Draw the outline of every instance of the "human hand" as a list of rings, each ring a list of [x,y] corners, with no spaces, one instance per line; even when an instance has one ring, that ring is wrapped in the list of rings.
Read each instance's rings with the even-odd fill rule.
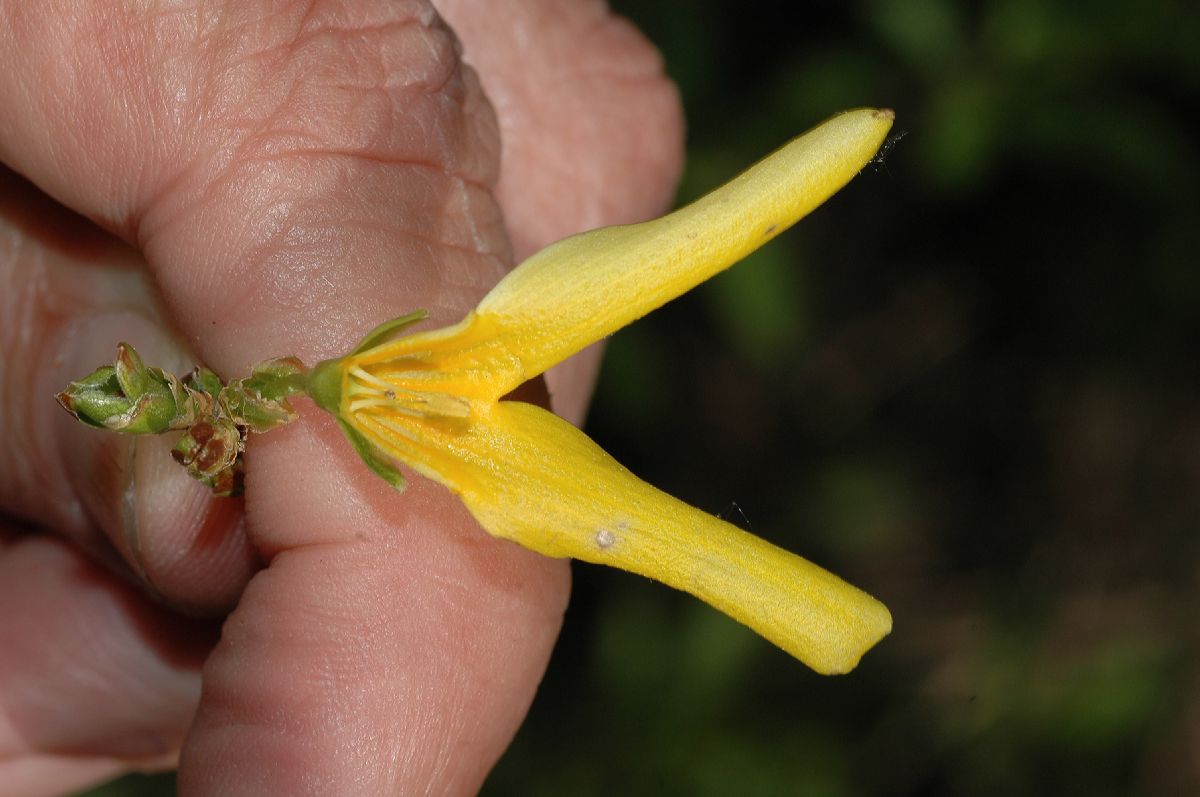
[[[248,451],[246,501],[212,500],[168,458],[164,442],[83,431],[49,399],[66,379],[111,359],[115,340],[129,339],[153,362],[185,369],[195,358],[231,377],[263,358],[290,352],[309,362],[344,352],[374,323],[422,306],[440,323],[457,320],[516,259],[571,231],[653,215],[667,204],[679,164],[680,124],[675,96],[649,46],[596,3],[533,0],[496,6],[446,0],[437,8],[457,31],[497,115],[426,2],[246,3],[173,9],[1,2],[0,159],[14,170],[0,184],[2,314],[0,503],[7,517],[0,566],[0,781],[13,794],[54,794],[133,766],[170,766],[179,754],[183,793],[468,793],[476,790],[526,712],[558,629],[568,585],[567,566],[486,536],[450,493],[416,477],[401,497],[365,469],[325,414],[301,410],[304,421],[255,440]],[[556,410],[578,419],[590,382],[586,364],[547,375]],[[231,609],[218,644],[214,620]]]

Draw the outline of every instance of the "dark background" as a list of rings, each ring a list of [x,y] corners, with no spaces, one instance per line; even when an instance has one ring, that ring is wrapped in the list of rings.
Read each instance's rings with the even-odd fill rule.
[[[663,48],[668,71],[681,85],[689,122],[688,169],[679,199],[694,198],[839,109],[892,106],[904,136],[886,157],[800,225],[735,268],[613,338],[588,430],[613,455],[651,483],[824,565],[883,599],[895,616],[895,631],[848,677],[822,678],[701,603],[634,576],[580,564],[564,634],[528,722],[484,789],[486,795],[1155,795],[1200,794],[1200,659],[1197,655],[1200,498],[1200,269],[1200,5],[1192,0],[773,2],[627,0],[613,3]],[[170,793],[170,778],[127,779],[104,795]]]

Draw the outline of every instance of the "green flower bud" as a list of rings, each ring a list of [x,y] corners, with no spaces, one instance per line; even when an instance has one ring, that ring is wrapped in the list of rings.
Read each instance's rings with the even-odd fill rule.
[[[105,419],[114,415],[118,415],[128,409],[129,402],[120,389],[113,366],[104,366],[79,380],[71,382],[66,389],[55,396],[61,406],[86,425],[103,428]]]
[[[297,416],[286,397],[305,391],[307,370],[297,358],[285,357],[260,363],[254,367],[250,377],[232,381],[220,393],[219,402],[227,416],[237,424],[257,433],[264,432],[293,421]]]
[[[118,353],[114,366],[104,366],[78,381],[73,382],[56,397],[61,405],[78,419],[86,424],[115,431],[134,434],[158,433],[182,426],[181,415],[192,415],[195,408],[189,407],[186,391],[175,377],[159,369],[146,367],[133,348],[123,343],[118,346]]]

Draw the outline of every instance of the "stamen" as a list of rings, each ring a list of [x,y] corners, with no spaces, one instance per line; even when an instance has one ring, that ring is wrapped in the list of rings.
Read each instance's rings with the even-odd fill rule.
[[[369,409],[382,408],[402,413],[413,417],[422,418],[428,415],[425,411],[397,402],[393,399],[381,398],[375,397],[352,400],[348,404],[348,411],[353,412],[358,412]]]
[[[378,408],[385,408],[413,417],[432,417],[465,418],[470,416],[471,406],[468,400],[440,392],[428,392],[417,389],[406,389],[359,366],[355,365],[347,370],[351,379],[347,389],[349,412],[355,412]]]
[[[367,371],[360,366],[355,365],[348,369],[348,374],[353,377],[378,388],[386,392],[392,387],[390,383],[381,379]]]
[[[371,409],[385,409],[416,418],[444,417],[460,419],[470,417],[470,404],[456,397],[440,394],[406,393],[402,396],[397,396],[395,392],[390,391],[391,395],[367,392],[364,398],[353,398],[346,404],[349,412],[358,412]]]
[[[378,414],[368,414],[360,417],[360,422],[366,425],[372,425],[383,428],[396,433],[415,443],[418,442],[418,436],[405,424],[397,423],[394,419]]]

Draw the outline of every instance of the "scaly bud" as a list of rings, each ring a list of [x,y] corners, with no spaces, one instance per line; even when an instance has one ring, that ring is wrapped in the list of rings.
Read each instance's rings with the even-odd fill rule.
[[[227,418],[208,417],[195,422],[172,448],[172,457],[180,464],[184,465],[190,475],[210,487],[219,495],[231,495],[241,493],[240,458],[243,446],[242,432],[237,425]]]
[[[262,433],[290,422],[296,418],[296,413],[287,399],[289,395],[305,392],[307,370],[301,361],[294,357],[285,357],[259,363],[252,370],[251,376],[230,382],[220,393],[219,402],[230,419],[256,433]]]
[[[133,348],[127,344],[119,344],[115,365],[101,367],[83,379],[73,382],[56,397],[61,405],[81,421],[89,425],[132,434],[158,433],[183,427],[191,420],[186,391],[175,377],[159,369],[146,367]]]

